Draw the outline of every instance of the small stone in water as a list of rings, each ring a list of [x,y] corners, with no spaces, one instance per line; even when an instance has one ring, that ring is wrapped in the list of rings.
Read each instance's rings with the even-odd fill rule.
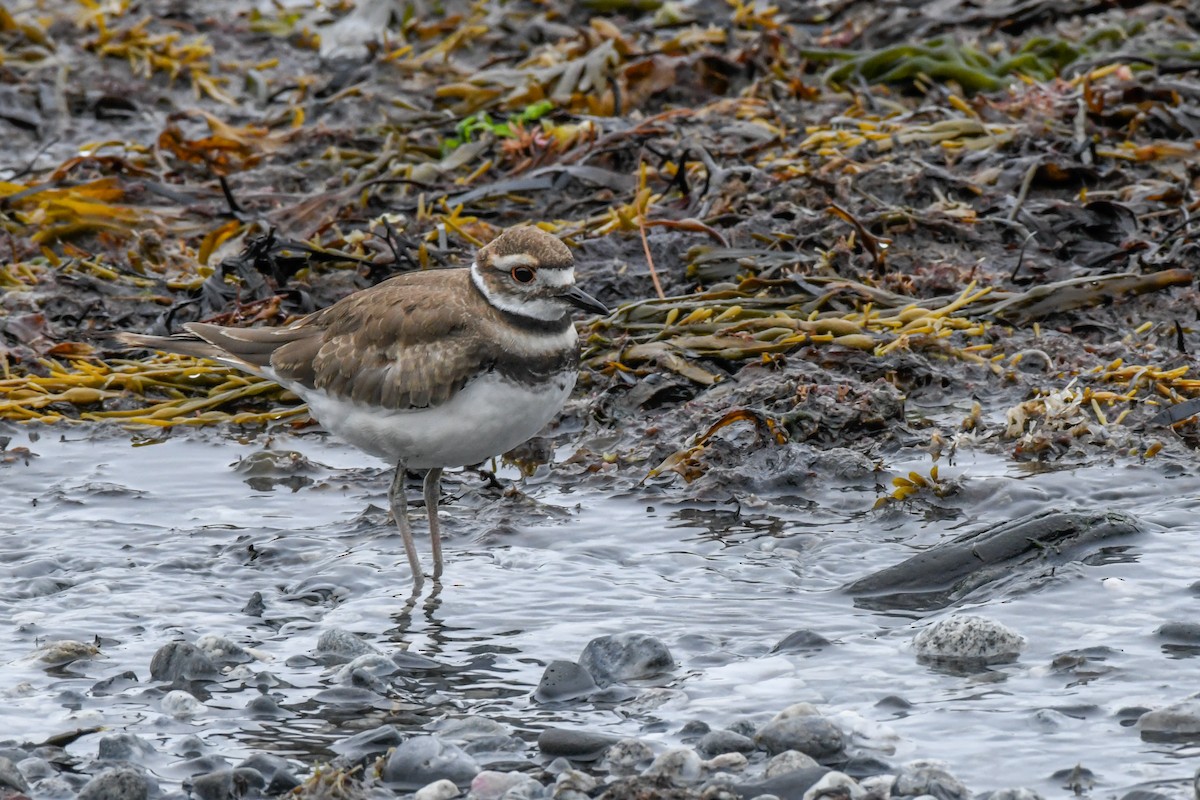
[[[155,755],[155,749],[151,744],[141,737],[127,732],[122,732],[101,736],[98,745],[98,759],[105,760],[139,762]]]
[[[182,719],[194,716],[204,710],[204,705],[188,692],[181,690],[172,690],[161,699],[161,709],[164,713],[176,718]]]
[[[78,794],[76,800],[147,800],[150,793],[150,786],[147,776],[136,768],[130,767],[118,767],[100,773],[91,779]]]
[[[168,643],[158,649],[152,658],[150,669],[152,679],[173,684],[182,682],[217,678],[219,671],[217,666],[204,652],[190,643],[177,641]]]
[[[772,755],[781,753],[788,750],[796,750],[818,760],[841,752],[844,746],[844,738],[840,729],[823,716],[799,716],[773,720],[762,727],[755,736],[755,743]]]
[[[488,770],[478,774],[472,781],[470,787],[470,797],[474,800],[501,800],[506,797],[507,793],[514,790],[518,787],[532,783],[540,790],[542,786],[526,774],[514,771],[510,772],[501,772]]]
[[[367,757],[381,754],[394,747],[398,746],[404,741],[404,737],[396,727],[389,724],[366,730],[330,744],[330,749],[343,758],[351,762],[357,762]]]
[[[460,792],[456,784],[450,780],[442,779],[424,786],[414,794],[414,800],[447,800],[459,796]]]
[[[755,750],[756,746],[753,740],[745,736],[726,730],[717,730],[705,734],[696,745],[698,752],[709,757],[729,753],[749,753]]]
[[[217,664],[240,664],[250,662],[255,659],[242,646],[225,637],[213,634],[206,634],[197,639],[195,646],[207,655]]]
[[[1151,741],[1168,741],[1192,739],[1200,735],[1200,698],[1193,697],[1171,705],[1149,711],[1139,718],[1136,726],[1143,739]]]
[[[814,631],[804,629],[791,633],[772,648],[771,653],[798,653],[823,649],[832,643],[829,639]]]
[[[637,739],[627,738],[619,741],[611,746],[605,755],[605,759],[610,773],[614,775],[633,775],[640,771],[655,758],[653,750],[645,743]]]
[[[29,788],[24,777],[10,758],[0,756],[0,789],[12,789],[19,793],[29,793]],[[2,794],[9,794],[5,792]]]
[[[580,663],[601,687],[619,681],[648,678],[674,669],[675,661],[665,644],[655,637],[640,633],[626,633],[597,637],[586,645],[579,659]]]
[[[765,777],[771,778],[799,770],[816,768],[821,766],[815,759],[801,752],[794,750],[787,750],[771,758],[768,762],[764,772]]]
[[[539,703],[564,702],[588,696],[599,688],[592,676],[584,667],[572,661],[556,660],[548,664],[532,697]]]
[[[984,793],[978,797],[978,800],[1043,800],[1042,796],[1035,790],[1023,787],[1002,789]],[[1136,790],[1125,795],[1121,800],[1137,800],[1130,795],[1142,794],[1155,795],[1159,798],[1166,800],[1164,796],[1157,793]],[[1152,800],[1147,797],[1140,800]]]
[[[232,800],[252,794],[257,795],[266,785],[266,780],[260,772],[251,768],[221,770],[198,776],[191,781],[191,793],[198,800]]]
[[[893,796],[908,796],[931,795],[941,800],[967,800],[972,796],[963,783],[948,772],[940,763],[927,760],[917,760],[904,765],[897,774],[892,790]]]
[[[257,770],[264,778],[267,783],[265,794],[273,797],[287,792],[301,784],[292,772],[291,765],[284,758],[264,753],[256,753],[247,758],[237,765],[236,769],[250,769]]]
[[[481,771],[477,763],[457,746],[443,742],[434,736],[416,736],[402,743],[389,757],[382,771],[383,780],[405,788],[416,788],[445,778],[457,784],[467,785]]]
[[[538,746],[542,753],[551,757],[563,757],[578,761],[594,761],[602,757],[609,748],[621,740],[615,736],[580,730],[555,728],[549,728],[541,732],[538,738]]]
[[[973,615],[955,615],[939,621],[921,631],[912,641],[919,659],[936,662],[979,662],[987,664],[1000,663],[1014,660],[1025,647],[1025,638],[1000,623]]]
[[[827,773],[804,793],[806,798],[820,798],[824,797],[843,798],[850,800],[862,800],[866,795],[866,791],[851,777],[841,772],[833,771]]]
[[[700,779],[702,769],[700,757],[690,748],[676,748],[667,751],[658,756],[647,770],[643,773],[645,777],[659,779],[680,787],[689,785],[696,782]]]
[[[1157,636],[1178,644],[1200,644],[1200,623],[1178,621],[1162,624],[1155,632]]]
[[[373,645],[351,632],[336,628],[324,630],[319,636],[316,647],[318,656],[328,663],[343,663],[348,662],[359,656],[369,654],[379,654],[381,651]]]

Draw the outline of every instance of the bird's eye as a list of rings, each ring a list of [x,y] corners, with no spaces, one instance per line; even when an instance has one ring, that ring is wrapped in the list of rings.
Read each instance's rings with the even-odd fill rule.
[[[512,278],[519,283],[526,284],[531,283],[535,277],[535,272],[532,268],[524,266],[519,266],[512,269],[511,274]]]

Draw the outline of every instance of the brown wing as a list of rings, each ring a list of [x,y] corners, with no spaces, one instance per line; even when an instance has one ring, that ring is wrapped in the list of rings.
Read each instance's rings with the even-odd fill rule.
[[[395,410],[436,406],[446,402],[473,378],[494,365],[496,344],[478,336],[475,323],[483,300],[471,289],[467,270],[448,270],[405,274],[350,296],[282,330],[295,337],[272,350],[269,364],[279,377],[342,398]]]

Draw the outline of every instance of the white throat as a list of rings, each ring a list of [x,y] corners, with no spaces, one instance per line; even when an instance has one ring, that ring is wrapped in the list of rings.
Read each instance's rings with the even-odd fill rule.
[[[472,263],[470,270],[471,279],[474,285],[492,306],[507,313],[548,322],[561,319],[564,315],[565,311],[561,304],[544,298],[518,299],[498,295],[491,292],[486,284],[476,263]]]

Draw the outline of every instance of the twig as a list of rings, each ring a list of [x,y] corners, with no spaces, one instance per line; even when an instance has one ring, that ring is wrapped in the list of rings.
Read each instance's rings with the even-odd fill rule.
[[[657,294],[659,298],[665,300],[666,298],[657,275],[647,240],[645,218],[639,216],[639,228],[645,256],[652,280]]]

